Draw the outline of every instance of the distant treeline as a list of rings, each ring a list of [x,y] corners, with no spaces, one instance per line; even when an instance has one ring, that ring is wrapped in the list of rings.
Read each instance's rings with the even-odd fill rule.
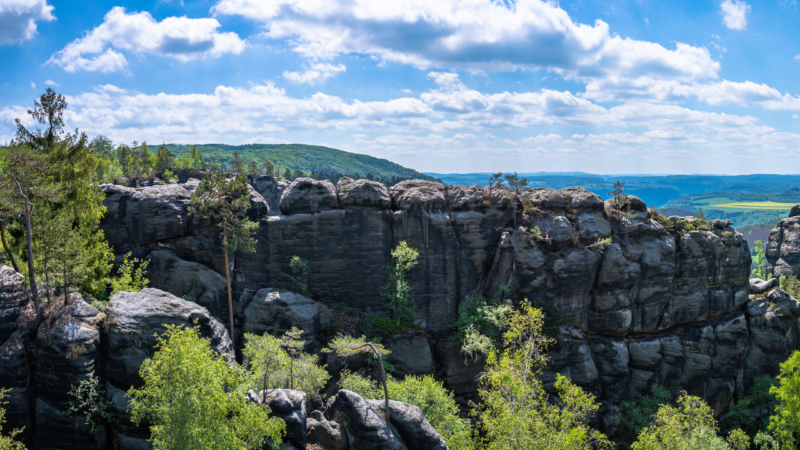
[[[167,179],[174,178],[174,172],[185,169],[195,169],[214,172],[231,172],[242,173],[253,176],[268,175],[280,180],[291,181],[300,177],[307,177],[328,180],[335,184],[341,177],[364,178],[391,186],[401,181],[414,178],[432,179],[432,177],[395,165],[403,170],[393,173],[388,166],[377,165],[374,173],[370,169],[370,165],[363,162],[355,165],[366,170],[362,172],[355,170],[335,170],[341,165],[319,162],[312,166],[298,167],[286,163],[286,161],[294,162],[298,159],[248,159],[237,151],[225,156],[210,156],[203,153],[198,146],[192,146],[178,156],[165,145],[152,147],[145,143],[140,144],[135,142],[130,146],[123,144],[116,145],[109,139],[99,135],[89,143],[89,149],[99,160],[92,180],[99,183],[125,183],[137,180],[149,179],[157,175]],[[378,161],[385,161],[363,155],[355,155]],[[334,159],[339,155],[328,152],[328,156]],[[308,148],[297,150],[308,152]],[[281,149],[291,152],[293,149]]]

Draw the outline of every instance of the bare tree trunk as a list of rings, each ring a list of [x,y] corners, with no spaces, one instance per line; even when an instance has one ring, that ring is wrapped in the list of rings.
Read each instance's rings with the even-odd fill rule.
[[[230,337],[233,342],[234,339],[234,318],[232,305],[232,301],[231,282],[229,272],[229,264],[228,251],[226,248],[225,253],[225,275],[227,284],[228,304],[229,309],[230,331]]]
[[[16,260],[13,254],[10,250],[7,244],[5,234],[5,228],[4,223],[2,219],[0,219],[0,238],[5,251],[9,257],[12,263],[13,267],[15,271],[20,272],[20,270]]]
[[[369,346],[379,361],[382,377],[382,382],[384,390],[385,400],[385,404],[386,416],[387,422],[390,422],[390,412],[389,405],[388,390],[386,374],[381,355],[380,354],[375,346],[371,343],[367,342],[367,343],[358,347],[358,348],[362,348],[365,346]]]
[[[24,201],[25,209],[27,240],[28,266],[29,272],[29,282],[31,286],[31,290],[36,311],[36,318],[37,324],[41,319],[41,309],[38,291],[35,279],[35,275],[33,263],[32,238],[32,230],[30,217],[31,215],[31,206],[28,198],[24,193],[20,184],[16,178],[13,168],[10,173],[10,174],[18,189],[19,194],[23,197]]]

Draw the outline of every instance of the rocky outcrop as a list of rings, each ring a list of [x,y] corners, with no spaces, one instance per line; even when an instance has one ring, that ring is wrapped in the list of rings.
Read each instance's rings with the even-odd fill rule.
[[[442,437],[430,424],[427,420],[419,407],[401,402],[389,400],[390,422],[393,425],[404,442],[410,450],[447,450],[447,445]],[[370,405],[385,414],[385,402],[378,400],[367,400]]]
[[[6,266],[0,266],[0,343],[5,342],[11,335],[17,327],[17,321],[29,299],[28,295],[25,288],[25,279],[23,275]]]
[[[212,349],[234,360],[233,345],[224,326],[210,315],[208,310],[192,302],[184,300],[157,289],[148,288],[138,292],[117,292],[110,299],[106,311],[108,325],[107,329],[108,343],[108,380],[126,391],[131,386],[139,387],[143,383],[138,372],[142,362],[151,354],[157,342],[155,335],[165,332],[165,325],[195,326],[196,320],[201,337],[210,338]]]
[[[428,374],[433,372],[434,362],[426,333],[422,330],[410,328],[406,328],[398,331],[385,339],[386,348],[392,352],[387,358],[394,366],[399,376]]]
[[[328,308],[323,305],[304,296],[290,291],[267,288],[256,291],[249,300],[245,299],[240,302],[245,309],[243,315],[244,319],[243,328],[244,332],[259,335],[266,333],[279,336],[295,327],[303,331],[306,339],[313,339],[321,325],[321,319]]]
[[[274,389],[269,391],[263,391],[258,394],[251,391],[248,394],[248,399],[258,404],[266,404],[270,409],[270,416],[279,418],[284,421],[285,425],[284,442],[300,449],[306,449],[308,431],[307,424],[306,393],[301,392],[289,389]]]
[[[792,210],[788,218],[780,220],[775,228],[771,230],[768,242],[765,243],[766,271],[777,277],[791,275],[796,276],[800,276],[800,209],[796,206]]]
[[[326,210],[333,209],[338,207],[338,201],[336,193],[336,189],[333,184],[326,180],[317,180],[310,178],[297,178],[284,190],[280,200],[280,209],[283,214],[314,214]]]
[[[374,407],[356,393],[345,390],[340,390],[328,405],[324,416],[329,420],[337,422],[346,432],[348,444],[348,448],[363,450],[407,450],[408,448],[393,425],[387,422],[382,414]]]
[[[379,269],[391,262],[390,251],[401,240],[419,251],[419,264],[408,273],[420,325],[426,335],[403,337],[392,343],[398,375],[425,372],[434,360],[462,404],[474,396],[479,363],[469,362],[447,345],[459,305],[470,295],[492,296],[504,286],[510,289],[508,296],[516,300],[526,298],[563,318],[562,338],[552,354],[554,369],[569,375],[576,383],[598,394],[604,400],[603,421],[614,424],[617,405],[647,390],[651,383],[671,383],[670,388],[693,388],[721,411],[743,392],[753,373],[763,370],[760,360],[746,357],[754,339],[749,330],[748,304],[750,256],[746,241],[725,221],[712,221],[681,232],[662,226],[637,197],[608,201],[582,188],[522,190],[519,200],[506,188],[487,189],[479,186],[450,186],[419,180],[402,181],[389,189],[371,181],[342,179],[336,188],[329,182],[301,178],[282,188],[272,180],[254,179],[254,188],[270,202],[279,198],[279,209],[260,219],[255,254],[235,255],[232,271],[238,317],[245,331],[280,334],[294,324],[312,335],[319,327],[314,302],[284,303],[272,301],[294,287],[288,262],[295,255],[307,260],[311,269],[306,298],[383,315],[388,311],[379,294],[386,275]],[[219,273],[220,244],[195,225],[181,237],[166,237],[156,243],[171,250],[178,258],[206,265]],[[138,247],[144,253],[157,250],[150,244]],[[730,364],[721,369],[721,358],[730,358]],[[270,295],[259,291],[267,285],[273,288]],[[423,349],[430,349],[430,361]]]

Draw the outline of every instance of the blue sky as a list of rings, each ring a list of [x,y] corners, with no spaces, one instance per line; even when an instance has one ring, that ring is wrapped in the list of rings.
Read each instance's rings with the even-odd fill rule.
[[[68,125],[94,135],[104,134],[118,143],[302,143],[323,145],[385,158],[419,170],[445,173],[487,171],[582,171],[598,173],[800,173],[800,21],[796,0],[742,1],[653,1],[423,0],[390,1],[362,0],[159,0],[129,2],[40,0],[0,0],[0,143],[13,138],[14,122],[49,85],[69,98]]]

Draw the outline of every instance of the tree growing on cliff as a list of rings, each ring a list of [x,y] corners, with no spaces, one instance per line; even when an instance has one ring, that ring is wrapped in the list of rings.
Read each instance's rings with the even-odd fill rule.
[[[752,265],[751,278],[758,278],[766,280],[772,277],[772,274],[767,273],[766,266],[765,247],[763,242],[757,239],[754,243],[754,250],[755,254],[752,260]]]
[[[166,332],[158,337],[155,354],[142,363],[139,372],[145,384],[140,388],[131,388],[128,393],[132,418],[137,425],[146,419],[153,424],[150,429],[154,448],[160,450],[228,449],[233,450],[261,448],[268,439],[276,449],[286,424],[280,419],[269,417],[270,408],[245,400],[250,379],[245,372],[211,349],[209,339],[200,337],[197,328],[186,328],[174,325],[166,325]]]
[[[357,338],[344,335],[339,335],[330,343],[329,347],[322,350],[322,352],[330,353],[334,353],[339,356],[345,358],[361,353],[372,353],[373,357],[378,360],[381,373],[385,400],[385,408],[388,422],[390,419],[389,398],[387,381],[387,377],[383,361],[383,356],[392,353],[379,344],[367,341],[365,337]]]
[[[485,206],[489,207],[493,204],[494,200],[494,191],[497,187],[501,185],[503,181],[501,180],[502,172],[494,173],[490,176],[488,182],[488,198],[486,202],[483,202]]]
[[[509,186],[514,192],[513,213],[513,219],[514,229],[517,230],[517,204],[521,202],[521,192],[528,184],[527,178],[520,178],[516,172],[512,173],[514,174],[509,173],[504,175],[504,177]]]
[[[491,352],[488,356],[485,371],[481,378],[479,394],[483,403],[472,411],[484,433],[483,443],[486,449],[494,450],[543,449],[563,449],[574,450],[590,448],[611,448],[611,444],[604,435],[591,428],[588,423],[599,408],[594,397],[559,374],[554,385],[559,397],[559,402],[552,402],[539,377],[548,360],[545,351],[553,343],[552,339],[543,334],[544,318],[542,313],[526,300],[521,303],[519,310],[511,314],[507,320],[507,330],[503,336],[504,350]]]
[[[195,216],[217,222],[222,229],[221,234],[228,299],[230,335],[233,340],[234,334],[234,325],[231,280],[229,270],[229,252],[242,252],[251,253],[255,252],[256,239],[252,236],[258,227],[257,223],[249,220],[246,215],[246,211],[251,205],[248,179],[243,174],[239,174],[233,179],[226,179],[221,173],[217,173],[202,180],[191,196],[189,210]]]
[[[403,317],[407,316],[412,317],[416,315],[413,304],[413,300],[410,285],[406,279],[406,275],[410,269],[417,265],[418,251],[408,246],[406,241],[401,241],[391,253],[393,264],[388,264],[385,268],[388,278],[386,283],[381,290],[381,295],[386,302],[394,317],[397,326],[399,326]]]
[[[310,267],[307,261],[301,257],[294,255],[290,261],[290,267],[292,274],[292,280],[298,290],[301,294],[306,295],[308,291],[308,280],[310,273]]]

